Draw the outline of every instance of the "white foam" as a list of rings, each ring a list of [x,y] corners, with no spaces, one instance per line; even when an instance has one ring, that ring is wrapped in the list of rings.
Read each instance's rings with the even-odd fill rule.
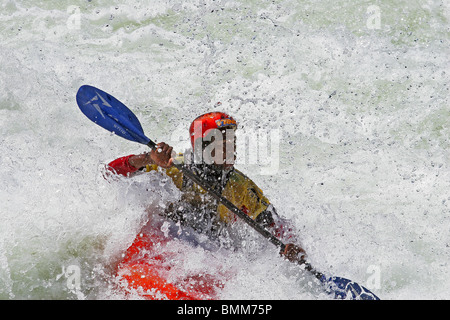
[[[161,2],[112,4],[85,1],[80,7],[80,29],[69,29],[66,22],[75,12],[59,2],[17,4],[11,1],[2,4],[0,44],[0,214],[0,298],[74,298],[123,297],[113,289],[113,268],[146,219],[145,206],[157,207],[176,195],[170,187],[152,199],[139,190],[156,187],[155,179],[106,182],[99,171],[102,165],[122,155],[141,152],[146,148],[111,135],[82,116],[74,100],[77,89],[83,84],[91,84],[109,92],[136,112],[149,138],[170,141],[181,151],[189,144],[179,138],[195,116],[211,110],[217,101],[238,120],[241,134],[247,136],[259,128],[281,130],[279,169],[276,175],[260,175],[254,164],[241,163],[239,167],[257,182],[282,215],[292,219],[312,262],[318,269],[366,284],[371,266],[379,267],[381,283],[374,291],[385,299],[448,298],[449,277],[449,219],[448,88],[447,9],[442,16],[439,7],[429,4],[421,6],[407,2],[400,12],[394,3],[383,2],[380,30],[367,30],[365,4],[344,7],[340,1],[329,8],[315,3],[283,2],[278,6],[229,1],[225,3],[188,1],[182,4]],[[277,260],[277,253],[269,245],[266,252],[259,247],[255,256],[240,253],[230,260],[240,272],[223,291],[223,297],[289,299],[322,297],[309,285],[309,278]],[[82,295],[76,295],[67,288],[64,278],[56,279],[63,267],[80,266]],[[198,270],[205,256],[195,249],[185,262],[189,270]]]

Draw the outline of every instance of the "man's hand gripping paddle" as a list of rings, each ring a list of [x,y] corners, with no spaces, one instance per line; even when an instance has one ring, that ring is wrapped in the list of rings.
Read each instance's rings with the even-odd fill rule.
[[[79,88],[76,97],[77,103],[82,112],[91,120],[95,123],[109,131],[126,139],[146,145],[152,149],[156,149],[156,144],[145,135],[142,127],[139,121],[133,112],[117,99],[105,92],[92,86],[84,85]],[[324,274],[317,271],[308,263],[301,259],[289,259],[289,261],[298,263],[315,276],[323,285],[326,292],[333,295],[337,299],[362,300],[380,300],[377,296],[367,289],[350,280],[339,277],[326,277]],[[267,230],[262,227],[232,203],[214,190],[211,186],[190,170],[181,164],[174,161],[174,166],[183,172],[183,174],[189,178],[249,225],[255,230],[283,251],[287,247],[284,243],[274,236]]]

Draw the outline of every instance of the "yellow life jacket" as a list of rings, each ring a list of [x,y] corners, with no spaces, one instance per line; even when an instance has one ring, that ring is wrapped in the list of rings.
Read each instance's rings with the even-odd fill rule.
[[[222,195],[254,220],[258,217],[258,215],[266,210],[270,204],[268,200],[263,194],[262,190],[250,179],[237,169],[233,169],[229,176],[225,186],[222,191]],[[146,170],[148,172],[153,170],[162,171],[172,179],[177,188],[183,191],[195,191],[194,193],[198,195],[204,194],[207,192],[202,188],[193,182],[190,188],[192,190],[184,190],[183,177],[183,173],[174,166],[167,169],[161,168],[156,165],[147,165]],[[226,208],[223,204],[219,203],[217,207],[217,215],[222,221],[228,223],[233,222],[237,219],[236,215]],[[181,153],[175,160],[183,164],[184,158]]]

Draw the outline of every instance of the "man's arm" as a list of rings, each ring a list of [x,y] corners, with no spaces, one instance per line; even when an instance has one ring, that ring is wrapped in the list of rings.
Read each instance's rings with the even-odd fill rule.
[[[306,257],[306,253],[304,249],[294,243],[298,242],[293,232],[293,228],[290,226],[288,221],[278,216],[274,207],[270,204],[265,211],[264,211],[257,217],[255,221],[265,228],[273,233],[276,237],[284,242],[288,242],[280,253],[283,257],[292,262],[296,262],[301,264],[305,262]]]
[[[127,176],[139,170],[139,168],[134,167],[130,162],[130,158],[134,157],[136,155],[129,155],[117,159],[109,163],[107,167],[108,170],[116,174],[121,174],[119,175]]]
[[[108,164],[108,169],[116,174],[120,174],[126,176],[139,170],[149,165],[155,164],[161,167],[165,168],[169,168],[173,165],[172,152],[173,148],[166,144],[162,142],[157,145],[157,149],[153,150],[150,152],[137,155],[131,155],[119,158],[113,161]]]

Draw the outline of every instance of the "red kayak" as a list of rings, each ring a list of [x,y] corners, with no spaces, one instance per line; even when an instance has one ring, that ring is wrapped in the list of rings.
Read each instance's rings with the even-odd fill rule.
[[[186,253],[189,249],[189,244],[182,243],[183,240],[175,239],[171,238],[158,227],[153,227],[149,223],[135,239],[131,246],[127,250],[124,258],[119,265],[117,274],[121,284],[127,292],[137,294],[141,297],[151,300],[212,300],[217,299],[220,292],[224,285],[225,277],[223,273],[208,274],[207,271],[195,274],[191,274],[180,269],[184,264],[179,262],[186,256]]]

